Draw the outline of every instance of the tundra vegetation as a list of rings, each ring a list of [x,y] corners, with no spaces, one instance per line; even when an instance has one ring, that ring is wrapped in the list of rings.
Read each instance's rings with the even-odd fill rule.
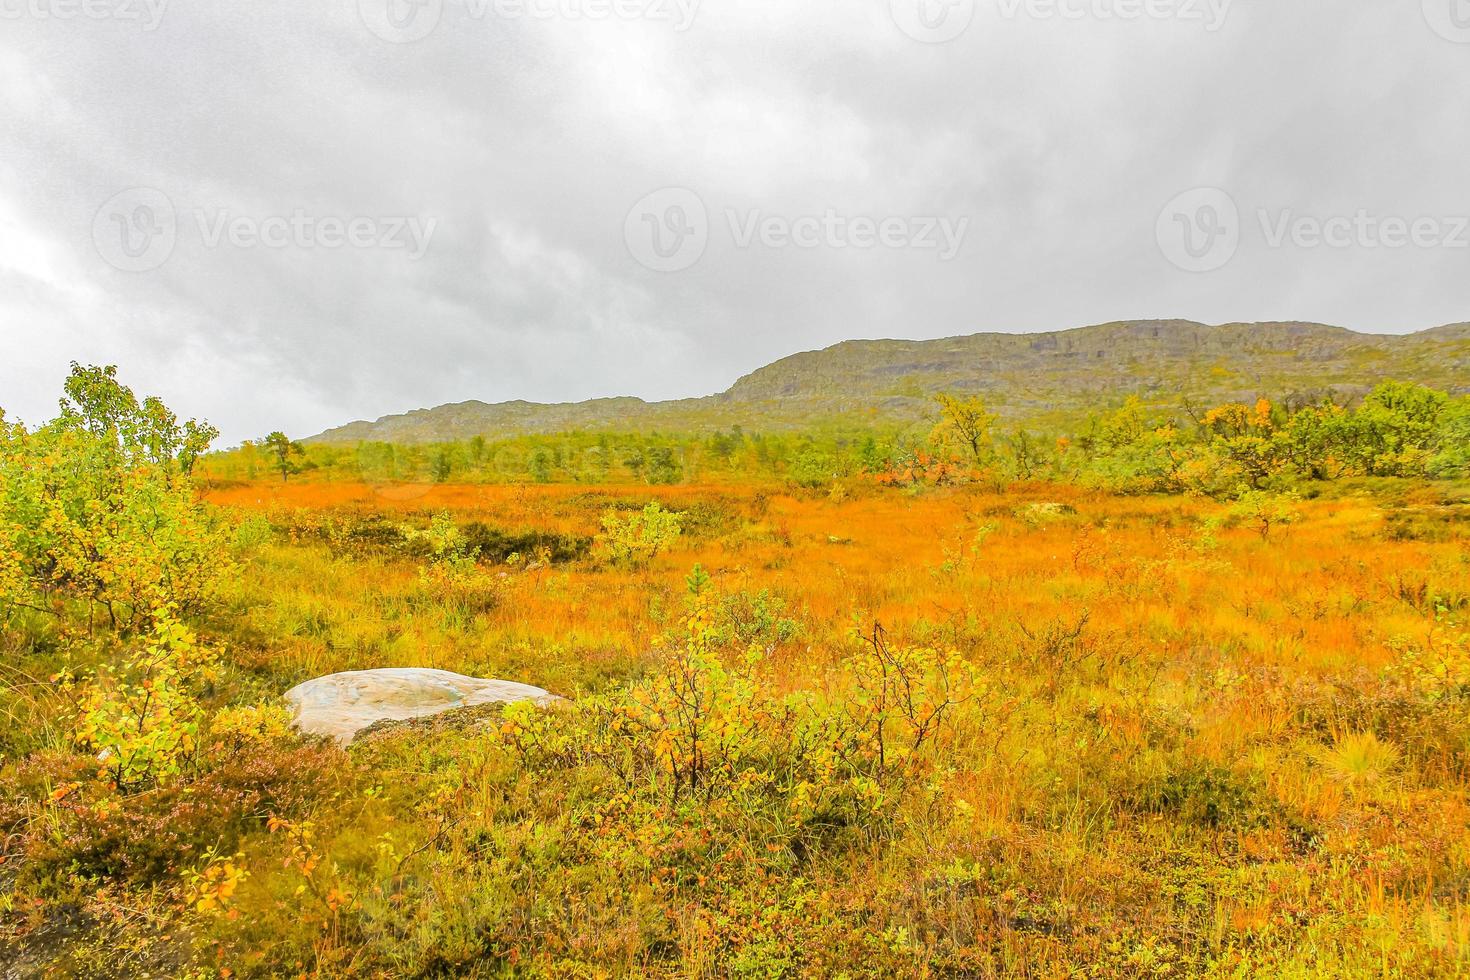
[[[565,435],[427,446],[298,447],[285,438],[205,457],[214,431],[129,392],[110,369],[74,368],[57,420],[32,429],[0,418],[0,955],[7,976],[1266,977],[1461,976],[1470,971],[1470,414],[1465,400],[1411,384],[1385,384],[1354,406],[1257,401],[1162,418],[1131,401],[1058,432],[1002,431],[983,403],[946,397],[922,431]],[[569,699],[560,705],[478,708],[373,730],[346,749],[294,734],[279,693],[315,675],[380,666],[432,667],[542,686]]]

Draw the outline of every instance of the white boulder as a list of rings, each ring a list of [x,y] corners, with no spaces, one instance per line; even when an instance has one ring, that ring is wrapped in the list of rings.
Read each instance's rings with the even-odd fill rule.
[[[304,733],[329,736],[345,747],[355,735],[379,721],[401,721],[435,715],[450,710],[479,705],[531,700],[543,705],[560,699],[544,690],[518,683],[475,678],[440,670],[416,668],[393,668],[339,673],[310,680],[288,691],[283,697],[295,710],[295,725]]]

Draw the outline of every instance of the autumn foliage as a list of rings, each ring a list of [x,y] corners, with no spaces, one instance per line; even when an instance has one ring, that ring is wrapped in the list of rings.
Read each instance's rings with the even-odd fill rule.
[[[1159,977],[1463,976],[1470,961],[1470,561],[1470,500],[1463,483],[1428,476],[1457,450],[1441,438],[1454,405],[1413,390],[1386,390],[1353,410],[1242,401],[1169,426],[1135,403],[1060,441],[1028,436],[1032,480],[1013,471],[1016,432],[998,431],[983,406],[961,406],[979,428],[846,473],[827,450],[805,459],[821,486],[783,478],[677,483],[357,482],[311,471],[197,485],[176,461],[129,449],[121,431],[72,424],[7,434],[0,533],[8,535],[0,666],[0,958],[34,971],[98,976]],[[295,734],[278,695],[310,676],[380,666],[427,666],[535,684],[565,697],[559,704],[476,708],[370,731],[346,749]],[[72,505],[71,474],[105,490],[101,509]],[[107,570],[128,541],[127,575]]]

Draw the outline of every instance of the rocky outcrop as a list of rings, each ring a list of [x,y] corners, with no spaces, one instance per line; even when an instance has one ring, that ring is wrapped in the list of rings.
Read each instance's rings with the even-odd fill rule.
[[[285,698],[295,711],[295,726],[304,733],[331,737],[345,747],[360,732],[380,721],[408,721],[466,707],[530,700],[544,705],[561,699],[544,690],[513,682],[475,678],[446,671],[418,668],[391,668],[340,673],[309,680],[287,692]]]

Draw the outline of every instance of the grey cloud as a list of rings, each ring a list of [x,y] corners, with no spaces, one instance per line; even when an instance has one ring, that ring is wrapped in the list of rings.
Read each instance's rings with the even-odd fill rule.
[[[50,414],[68,359],[116,361],[134,384],[217,422],[233,441],[277,428],[304,434],[352,419],[470,398],[557,401],[624,393],[656,398],[708,393],[777,356],[854,337],[931,337],[985,330],[1051,329],[1123,317],[1166,316],[1212,321],[1301,318],[1393,333],[1465,319],[1470,253],[1448,249],[1270,249],[1257,226],[1257,208],[1312,214],[1470,215],[1463,165],[1470,147],[1470,48],[1435,34],[1416,3],[1349,5],[1321,0],[1236,0],[1219,32],[1182,22],[1006,18],[998,0],[981,0],[969,31],[945,45],[919,44],[897,29],[887,0],[705,0],[687,33],[664,22],[473,18],[455,1],[431,35],[413,44],[385,44],[362,27],[353,4],[173,0],[153,33],[128,22],[13,18],[0,22],[0,402],[32,422]],[[971,220],[956,260],[906,250],[738,248],[724,223],[726,208],[794,218],[833,209],[847,216],[938,215]],[[422,259],[376,249],[205,247],[194,224],[197,208],[262,219],[273,215],[437,217],[439,223]],[[655,189],[674,186],[697,191],[714,222],[704,257],[683,272],[655,273],[638,264],[622,237],[628,208]],[[1220,186],[1240,205],[1240,251],[1219,271],[1194,275],[1169,264],[1154,234],[1161,207],[1184,190]],[[98,206],[132,186],[162,190],[178,210],[179,240],[167,263],[145,272],[122,273],[101,259],[91,237]]]

